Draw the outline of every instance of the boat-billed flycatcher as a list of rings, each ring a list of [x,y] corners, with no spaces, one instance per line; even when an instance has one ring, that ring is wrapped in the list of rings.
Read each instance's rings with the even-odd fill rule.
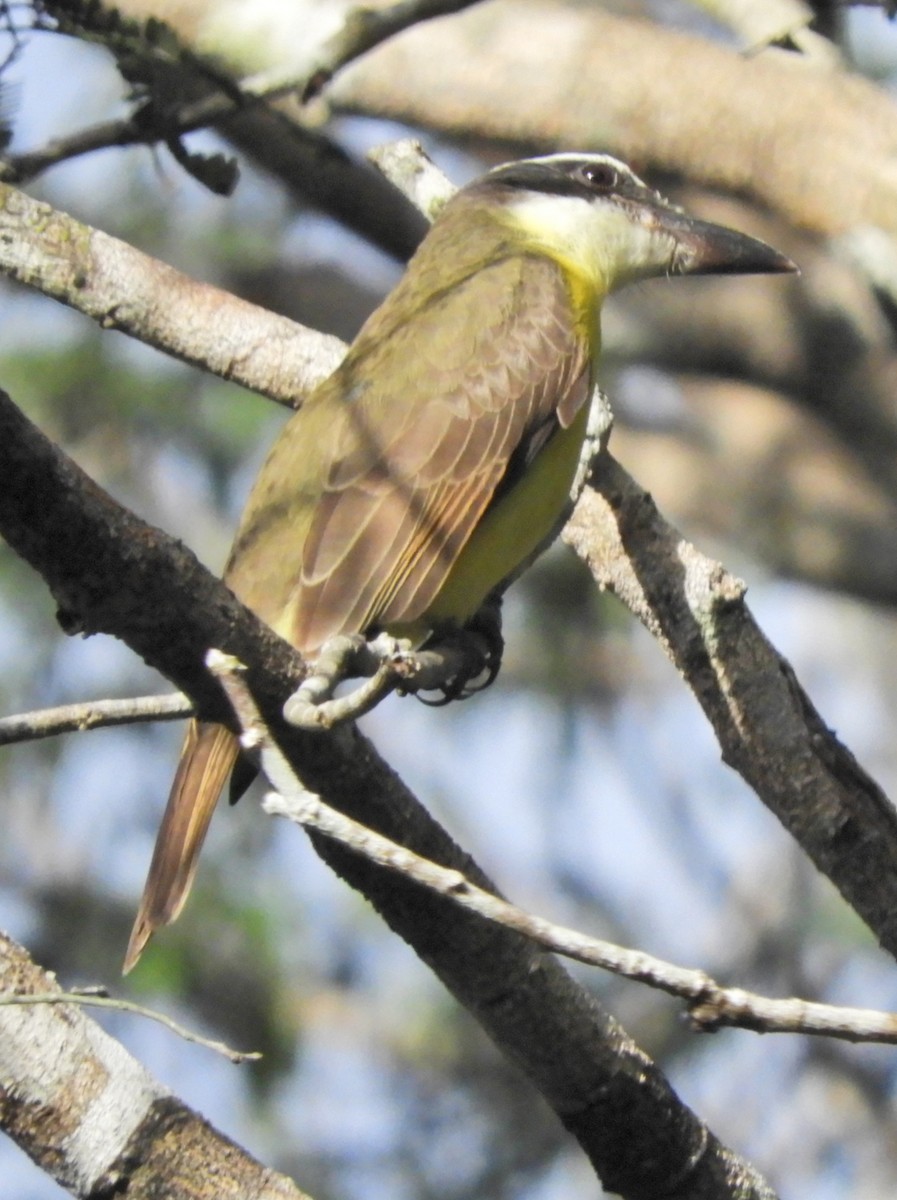
[[[310,656],[333,634],[387,630],[421,639],[435,625],[468,622],[485,599],[549,538],[564,511],[582,445],[600,346],[599,310],[609,292],[633,280],[682,274],[776,272],[794,269],[789,260],[756,239],[684,215],[638,179],[627,166],[606,155],[558,154],[501,165],[458,192],[444,207],[395,289],[362,328],[337,371],[318,387],[282,430],[251,492],[223,578],[239,597],[297,649]],[[213,808],[238,754],[238,739],[220,724],[190,723],[127,955],[128,970],[156,928],[175,919],[186,898]]]

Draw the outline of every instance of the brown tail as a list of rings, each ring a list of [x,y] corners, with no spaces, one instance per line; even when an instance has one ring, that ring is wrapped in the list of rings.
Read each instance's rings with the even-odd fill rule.
[[[200,851],[216,804],[225,782],[238,756],[239,744],[237,737],[221,725],[191,719],[161,826],[158,834],[146,883],[126,954],[123,971],[127,974],[137,962],[146,944],[156,929],[175,920],[183,907],[191,887]]]

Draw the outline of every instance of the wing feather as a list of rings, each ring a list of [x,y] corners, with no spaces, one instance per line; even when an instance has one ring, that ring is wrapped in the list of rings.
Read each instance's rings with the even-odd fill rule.
[[[311,651],[334,633],[363,631],[373,625],[413,622],[426,613],[459,553],[536,432],[569,425],[588,392],[581,382],[588,371],[587,348],[575,325],[569,293],[560,269],[547,258],[518,256],[501,259],[469,276],[391,329],[386,339],[359,337],[341,368],[291,421],[276,444],[251,496],[226,577],[240,596],[301,649]],[[295,530],[297,567],[271,601],[254,582],[270,547],[282,556],[290,525]]]

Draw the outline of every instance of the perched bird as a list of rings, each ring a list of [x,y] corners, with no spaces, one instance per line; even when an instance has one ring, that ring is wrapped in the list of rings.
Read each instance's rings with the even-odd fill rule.
[[[249,497],[223,578],[238,597],[304,654],[312,656],[331,635],[383,630],[421,642],[434,628],[468,623],[486,599],[551,537],[563,515],[583,442],[600,346],[599,312],[608,293],[626,283],[653,276],[790,271],[794,265],[771,247],[737,232],[688,217],[644,184],[626,165],[606,155],[557,154],[504,164],[460,190],[444,207],[397,286],[363,326],[338,370],[319,386],[281,431]],[[223,726],[195,720],[190,723],[126,958],[129,971],[155,929],[174,920],[185,902],[214,806],[238,755],[238,739]]]

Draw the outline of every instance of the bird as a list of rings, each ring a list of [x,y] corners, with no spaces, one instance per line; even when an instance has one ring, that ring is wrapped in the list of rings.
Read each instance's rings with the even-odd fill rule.
[[[308,658],[335,634],[389,632],[418,644],[439,629],[464,626],[551,538],[564,514],[586,431],[601,345],[600,314],[607,295],[625,284],[655,276],[795,271],[790,259],[754,237],[689,216],[642,181],[628,166],[605,153],[557,153],[500,164],[456,192],[439,213],[394,289],[365,322],[336,371],[316,388],[281,430],[251,490],[223,577],[239,599]],[[237,736],[223,726],[195,718],[189,725],[124,963],[131,970],[154,931],[177,918],[186,900],[213,809],[240,752]]]

